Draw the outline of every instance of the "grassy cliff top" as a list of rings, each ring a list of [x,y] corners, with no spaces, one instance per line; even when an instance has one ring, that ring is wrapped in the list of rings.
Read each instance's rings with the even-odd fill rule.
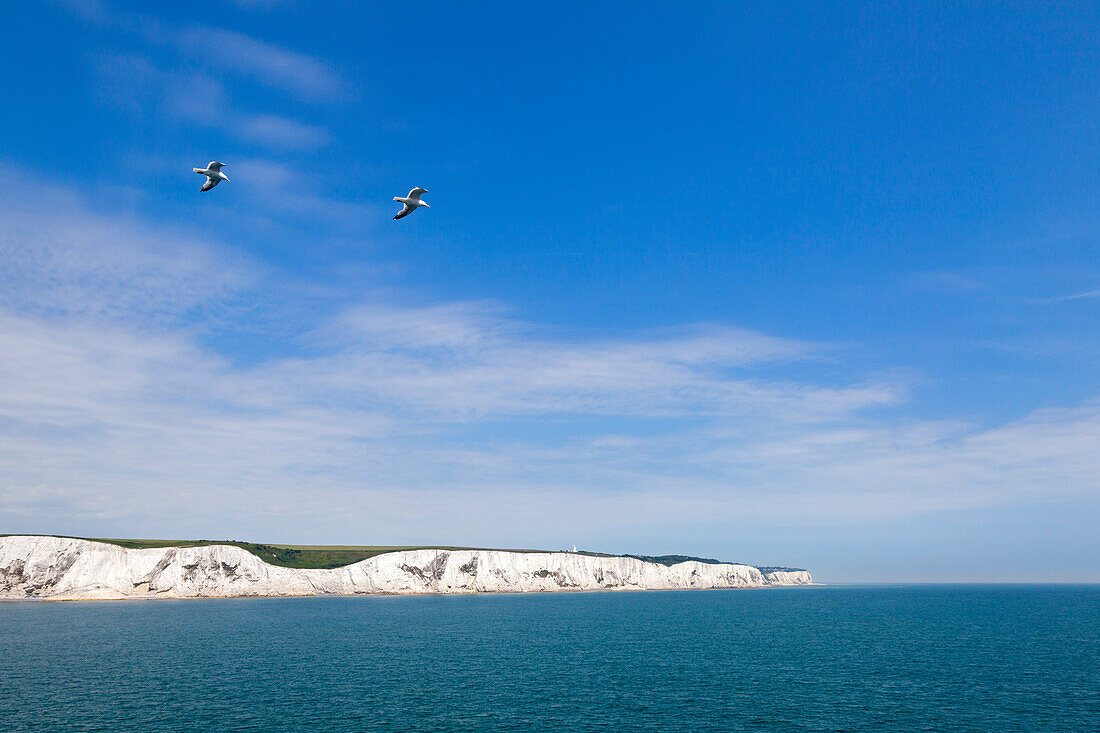
[[[65,537],[112,544],[131,549],[140,549],[174,547],[193,547],[215,545],[228,545],[242,548],[270,564],[284,567],[306,569],[328,569],[346,566],[377,555],[392,552],[428,549],[449,550],[495,550],[511,552],[549,552],[545,550],[488,548],[448,546],[363,546],[341,545],[290,545],[258,543],[235,540],[204,540],[134,539],[83,537]],[[599,553],[579,552],[586,555],[599,555]]]
[[[180,540],[71,537],[77,539],[108,543],[131,549],[225,545],[240,547],[270,564],[284,567],[306,569],[329,569],[349,565],[384,553],[427,549],[448,550],[491,550],[509,552],[556,552],[550,550],[463,547],[453,546],[364,546],[342,545],[290,545],[257,543],[234,540]],[[664,565],[672,565],[680,562],[695,561],[716,565],[723,561],[684,555],[647,556],[643,555],[620,555],[616,557],[626,557]],[[581,555],[614,557],[604,553],[577,551]],[[762,571],[779,570],[798,570],[793,568],[760,567]]]
[[[732,563],[728,561],[679,554],[655,556],[643,555],[632,555],[628,554],[620,556],[633,558],[648,562],[669,566],[684,562],[692,561],[707,564],[735,564],[752,565],[747,563]],[[763,572],[782,571],[804,571],[804,568],[793,568],[781,566],[754,566]]]

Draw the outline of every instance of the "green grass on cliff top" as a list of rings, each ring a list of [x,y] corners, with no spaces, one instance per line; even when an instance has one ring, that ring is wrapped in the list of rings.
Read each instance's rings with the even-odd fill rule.
[[[458,550],[484,550],[501,548],[482,548],[447,546],[352,546],[330,545],[289,545],[256,543],[233,540],[180,540],[101,538],[82,537],[73,538],[112,544],[131,549],[139,549],[173,547],[192,547],[214,545],[231,545],[247,550],[269,564],[285,567],[307,569],[329,569],[345,566],[384,553],[425,549]],[[517,552],[547,552],[544,550],[518,549],[508,549],[502,551]],[[584,552],[579,554],[595,555],[600,554]]]
[[[346,566],[383,553],[406,550],[428,549],[424,547],[404,546],[367,546],[281,545],[234,541],[197,540],[183,541],[159,540],[138,540],[107,538],[98,538],[97,541],[120,545],[127,548],[190,547],[221,544],[237,546],[250,552],[269,564],[292,568],[328,569]],[[437,549],[459,549],[455,548],[432,548]]]
[[[384,553],[427,549],[450,550],[495,550],[511,552],[555,552],[548,550],[490,548],[446,546],[355,546],[333,545],[289,545],[254,543],[235,540],[172,540],[150,539],[89,538],[75,538],[112,544],[132,549],[175,547],[192,547],[214,545],[230,545],[244,549],[270,564],[284,567],[306,569],[329,569],[349,565]],[[667,565],[688,561],[696,561],[711,564],[722,562],[712,559],[681,555],[648,556],[644,555],[620,555],[644,561]],[[609,557],[613,556],[603,553],[580,551],[576,554]],[[794,568],[762,567],[761,570],[799,570]]]

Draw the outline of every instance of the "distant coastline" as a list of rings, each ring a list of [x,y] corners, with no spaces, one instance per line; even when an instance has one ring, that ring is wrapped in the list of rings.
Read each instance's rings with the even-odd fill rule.
[[[268,545],[238,541],[90,539],[39,535],[0,535],[0,599],[40,599],[47,600],[294,596],[327,595],[746,588],[813,584],[811,574],[803,569],[756,566],[683,556],[615,556],[577,551],[502,550],[449,547],[327,546]]]

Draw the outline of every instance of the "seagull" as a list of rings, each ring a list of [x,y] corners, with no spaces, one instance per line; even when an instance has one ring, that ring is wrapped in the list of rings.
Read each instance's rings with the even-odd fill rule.
[[[407,197],[394,197],[393,200],[404,204],[404,208],[393,218],[396,220],[404,217],[411,213],[417,208],[421,207],[430,208],[428,204],[421,201],[421,195],[428,191],[420,187],[415,187],[409,193]]]
[[[193,172],[205,175],[207,176],[207,180],[203,185],[201,189],[202,193],[208,191],[217,185],[222,180],[230,182],[229,178],[221,172],[221,168],[226,164],[215,161],[210,161],[205,169],[199,168],[193,168]]]

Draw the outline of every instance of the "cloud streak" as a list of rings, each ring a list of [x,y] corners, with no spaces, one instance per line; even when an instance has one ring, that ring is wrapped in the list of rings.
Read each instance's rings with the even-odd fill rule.
[[[225,306],[253,283],[258,267],[245,268],[239,256],[180,233],[179,229],[151,225],[127,214],[102,214],[93,211],[86,202],[65,188],[38,185],[26,179],[18,197],[7,197],[0,205],[6,229],[0,239],[0,305],[20,313],[79,315],[143,323],[179,316],[194,309]]]
[[[215,73],[246,77],[258,83],[287,92],[305,101],[333,100],[344,95],[346,84],[331,66],[312,56],[290,50],[233,30],[199,25],[188,27],[169,24],[149,15],[120,11],[99,0],[57,0],[57,4],[80,18],[96,25],[114,28],[141,39],[149,45],[172,48],[193,63],[200,65]],[[239,3],[255,6],[272,5],[262,1]]]
[[[123,109],[140,116],[150,112],[173,121],[220,130],[235,138],[263,145],[275,150],[305,151],[318,149],[328,144],[332,137],[324,127],[303,123],[285,116],[265,113],[253,113],[239,110],[223,84],[217,80],[199,73],[178,73],[165,71],[144,57],[110,57],[97,64],[101,86],[106,96]],[[149,109],[147,100],[155,100]]]
[[[177,30],[170,33],[174,44],[191,58],[213,69],[244,75],[262,84],[288,91],[305,100],[327,100],[337,98],[343,94],[344,84],[329,66],[310,56],[290,51],[238,32],[217,28],[197,27],[189,30]]]
[[[239,133],[242,137],[263,143],[276,149],[305,150],[313,150],[324,146],[331,140],[327,129],[319,126],[306,124],[277,115],[247,115],[239,119]]]
[[[912,398],[906,381],[855,375],[840,383],[815,371],[832,348],[719,325],[694,325],[668,332],[584,338],[517,319],[499,304],[477,302],[405,303],[372,300],[309,317],[262,359],[243,365],[211,345],[279,317],[271,309],[285,283],[215,242],[197,241],[128,214],[98,212],[65,188],[31,186],[4,203],[5,230],[0,243],[0,518],[10,527],[62,513],[74,527],[173,526],[172,534],[226,534],[308,539],[369,536],[408,540],[478,534],[483,542],[542,543],[583,526],[603,536],[780,516],[787,522],[858,521],[1091,495],[1100,483],[1100,402],[1040,411],[991,429],[960,422],[900,420],[894,413]],[[299,534],[303,516],[310,518],[310,537]]]
[[[1093,290],[1057,297],[1049,298],[1048,301],[1065,301],[1100,298],[1100,290]]]

